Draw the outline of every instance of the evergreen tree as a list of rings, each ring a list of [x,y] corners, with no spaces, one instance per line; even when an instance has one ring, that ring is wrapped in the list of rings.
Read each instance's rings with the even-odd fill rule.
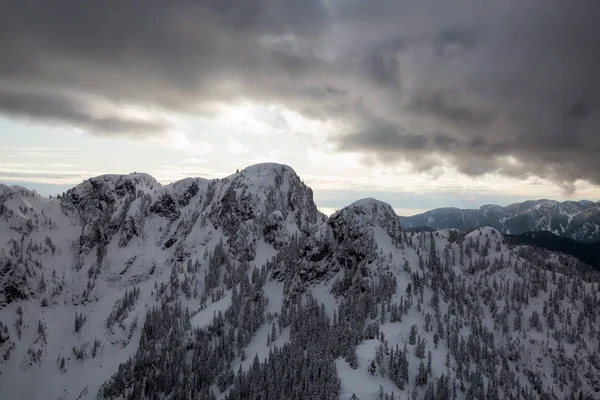
[[[409,339],[409,343],[410,345],[414,345],[416,344],[417,334],[417,329],[416,325],[413,324],[410,329]]]

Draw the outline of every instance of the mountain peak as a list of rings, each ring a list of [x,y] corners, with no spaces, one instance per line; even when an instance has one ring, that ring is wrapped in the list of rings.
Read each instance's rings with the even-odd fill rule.
[[[293,168],[285,164],[278,163],[272,162],[265,162],[263,163],[259,163],[246,167],[241,171],[251,175],[255,175],[262,176],[279,171],[296,174]]]
[[[0,183],[0,198],[10,198],[16,195],[23,197],[40,196],[36,192],[18,185],[6,185]]]
[[[133,173],[129,174],[107,174],[94,177],[85,180],[67,192],[81,196],[102,191],[114,192],[119,198],[126,194],[134,194],[139,190],[146,192],[154,191],[162,186],[155,178],[148,174],[144,173]]]
[[[102,180],[106,181],[113,180],[125,179],[129,179],[137,181],[155,181],[154,177],[147,173],[132,172],[128,174],[106,174],[100,175],[92,179]]]
[[[355,237],[362,236],[374,229],[380,228],[391,238],[394,243],[400,243],[402,230],[399,219],[392,207],[387,203],[371,198],[363,198],[339,210],[330,217],[327,224],[333,228],[334,236],[338,237],[338,241],[343,240],[348,237],[347,230],[352,230],[351,237]]]
[[[573,258],[523,246],[509,247],[495,228],[481,227],[466,235],[451,231],[404,233],[391,205],[372,198],[359,199],[327,219],[316,210],[311,191],[288,165],[269,163],[255,165],[222,179],[189,178],[164,186],[146,174],[104,175],[87,180],[56,200],[19,194],[20,188],[0,185],[0,388],[4,398],[167,398],[258,398],[268,392],[279,398],[374,398],[388,389],[399,399],[413,392],[431,398],[450,398],[452,382],[464,380],[465,390],[457,394],[485,398],[513,398],[523,394],[551,398],[539,381],[556,369],[563,382],[548,380],[548,391],[558,392],[558,386],[596,393],[598,313],[594,298],[599,278]],[[517,213],[538,218],[570,207],[564,205]],[[433,220],[461,211],[449,209],[428,215]],[[498,215],[492,208],[480,212],[474,218],[491,218]],[[559,314],[565,301],[573,322]],[[526,345],[537,357],[519,357]],[[464,367],[472,379],[463,378],[463,360],[476,368]],[[424,365],[428,354],[434,356],[429,373]],[[410,351],[399,349],[412,340]],[[510,378],[498,389],[504,374]],[[501,370],[486,367],[501,364]]]
[[[377,207],[386,207],[391,209],[391,206],[389,204],[371,197],[367,197],[358,200],[350,204],[349,206],[357,206],[370,208]]]
[[[362,214],[371,216],[372,217],[397,218],[396,214],[392,207],[388,203],[369,197],[358,200],[339,210],[330,217],[333,218],[338,214],[352,213],[358,215]]]

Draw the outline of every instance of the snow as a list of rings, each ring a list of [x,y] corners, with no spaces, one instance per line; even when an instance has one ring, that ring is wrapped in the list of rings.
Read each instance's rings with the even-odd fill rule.
[[[354,202],[347,206],[339,210],[329,218],[334,218],[339,215],[350,213],[356,214],[361,212],[369,215],[370,218],[374,218],[376,216],[380,216],[387,217],[391,215],[395,215],[395,212],[392,207],[388,204],[384,202],[377,200],[373,198],[364,198]],[[363,218],[367,218],[366,216]]]
[[[264,286],[263,290],[267,299],[268,299],[267,312],[278,313],[281,309],[284,299],[284,283],[273,280],[269,280]]]
[[[397,396],[403,394],[391,381],[378,375],[372,376],[367,370],[375,354],[377,346],[382,343],[378,340],[365,340],[357,347],[358,363],[358,367],[356,370],[352,369],[348,363],[339,357],[336,361],[336,365],[341,381],[342,390],[340,392],[340,399],[348,399],[355,393],[360,400],[376,400],[380,385],[389,393],[394,392],[396,398],[402,398]]]
[[[202,328],[207,326],[211,323],[214,316],[216,312],[225,310],[230,307],[232,303],[231,296],[231,290],[225,293],[225,297],[216,302],[212,303],[204,309],[195,314],[191,319],[191,323],[193,327],[197,327]]]
[[[502,238],[502,234],[496,229],[492,227],[488,226],[484,226],[474,230],[466,235],[464,238],[468,240],[470,238],[475,239],[479,236],[483,236],[486,237],[486,236]]]
[[[246,174],[250,177],[261,177],[259,178],[270,176],[278,170],[282,170],[286,173],[296,175],[295,171],[289,166],[285,164],[270,162],[266,162],[264,163],[258,163],[244,168],[242,172]]]
[[[252,364],[255,355],[258,355],[260,362],[264,361],[268,357],[269,351],[273,346],[281,347],[290,340],[290,335],[289,328],[286,328],[278,333],[277,339],[268,346],[267,345],[267,336],[271,331],[271,324],[264,324],[255,334],[250,342],[245,348],[246,354],[246,359],[242,362],[238,356],[231,364],[233,370],[237,372],[241,364],[243,371],[247,371]]]
[[[335,276],[329,281],[318,283],[311,287],[311,293],[319,302],[324,304],[326,310],[329,317],[333,317],[333,312],[337,309],[337,305],[338,301],[335,297],[330,291],[331,287],[331,283],[335,280],[335,277],[340,276],[341,273],[337,273],[339,274]]]
[[[513,204],[504,207],[496,205],[485,205],[475,209],[439,208],[409,217],[401,217],[403,226],[412,227],[424,225],[433,228],[453,227],[462,229],[476,227],[483,224],[492,224],[504,233],[519,234],[531,231],[551,231],[556,234],[582,241],[595,241],[600,240],[600,231],[586,229],[585,223],[595,224],[595,214],[599,211],[599,204],[589,201],[570,201],[560,202],[544,199],[527,201]]]
[[[113,221],[118,221],[121,214],[134,220],[138,231],[123,248],[119,242],[120,234],[112,234],[106,247],[106,257],[99,269],[100,273],[88,298],[84,300],[83,293],[87,288],[89,270],[96,267],[96,245],[79,255],[78,245],[80,234],[95,235],[96,218],[83,225],[78,212],[65,211],[60,204],[70,199],[48,199],[17,187],[0,186],[1,204],[14,214],[0,216],[0,254],[8,256],[12,239],[20,240],[21,235],[14,231],[25,229],[28,220],[40,224],[28,234],[25,243],[44,243],[46,236],[50,236],[56,248],[54,255],[45,247],[33,257],[43,264],[47,290],[30,300],[18,302],[23,306],[25,325],[22,338],[18,341],[13,323],[16,318],[16,301],[0,310],[0,319],[9,326],[9,336],[16,344],[9,361],[0,364],[0,387],[4,398],[24,399],[49,398],[76,398],[87,388],[86,398],[95,396],[101,384],[116,371],[117,366],[136,351],[147,308],[156,304],[154,283],[168,282],[173,265],[178,264],[176,253],[189,254],[181,260],[183,270],[187,259],[202,262],[198,276],[201,290],[207,260],[202,259],[206,251],[211,251],[219,242],[227,239],[221,227],[215,228],[209,220],[211,212],[217,209],[229,184],[246,185],[248,191],[264,201],[266,190],[274,186],[275,175],[283,173],[286,188],[276,188],[283,191],[301,183],[291,168],[276,164],[263,164],[250,167],[224,180],[210,181],[198,178],[184,179],[164,187],[148,174],[105,175],[87,180],[71,191],[81,196],[90,196],[92,181],[104,183],[103,193],[115,200]],[[164,193],[171,193],[175,199],[180,199],[193,183],[199,184],[199,192],[180,210],[183,217],[191,219],[192,214],[200,212],[197,221],[188,230],[180,223],[173,223],[143,208],[143,197],[137,197],[129,204],[115,194],[116,186],[125,181],[133,182],[135,196],[140,190],[153,203]],[[125,289],[136,285],[142,293],[135,307],[124,320],[121,327],[106,328],[105,321]],[[43,345],[43,360],[24,369],[22,363],[29,348],[36,348],[33,342],[39,319],[46,322],[48,343]],[[231,304],[231,291],[226,291],[223,298],[192,315],[192,326],[201,327],[210,323],[215,311],[225,311]],[[264,287],[268,300],[268,312],[277,313],[283,302],[283,283],[271,281]],[[278,253],[260,238],[256,241],[256,255],[248,267],[261,266]],[[75,361],[72,348],[87,344],[88,359]],[[83,313],[87,319],[79,333],[74,332],[75,313]],[[91,345],[96,337],[102,342],[102,350],[95,358],[91,358]],[[36,293],[40,273],[34,270],[27,290]],[[294,215],[289,214],[284,226],[292,233],[300,230],[294,223]],[[215,183],[215,196],[210,204],[206,203],[206,194],[210,182]],[[183,301],[193,314],[199,309],[197,300],[192,299]],[[171,248],[167,249],[162,245],[171,237],[184,234]],[[60,373],[56,361],[64,355],[67,369]],[[65,289],[55,297],[49,294],[59,282]],[[128,332],[136,317],[137,326],[130,338]],[[42,298],[48,298],[50,306],[40,307]],[[283,218],[282,210],[276,210],[271,214]],[[276,343],[281,344],[287,339],[284,333]],[[199,223],[205,218],[206,224]]]
[[[222,180],[187,179],[163,186],[147,174],[105,175],[94,179],[107,183],[106,194],[114,200],[115,208],[106,226],[96,226],[98,218],[92,218],[84,224],[77,212],[65,211],[59,199],[47,199],[20,188],[0,185],[2,204],[13,213],[0,216],[0,262],[10,257],[23,270],[30,299],[14,301],[0,309],[0,318],[9,328],[10,340],[15,342],[15,348],[7,361],[0,361],[0,391],[3,399],[94,398],[100,387],[139,346],[141,331],[147,310],[156,305],[157,285],[169,284],[173,270],[180,282],[187,276],[195,275],[200,292],[205,289],[204,274],[208,267],[208,256],[220,242],[229,250],[230,241],[219,215],[227,190],[233,187],[239,197],[244,192],[253,196],[249,206],[256,217],[239,225],[249,228],[248,239],[255,241],[254,258],[248,261],[248,273],[275,258],[280,250],[265,241],[258,221],[262,218],[281,221],[285,235],[303,232],[293,213],[307,213],[307,209],[278,209],[262,213],[267,192],[274,189],[303,196],[303,207],[312,202],[292,168],[280,164],[268,163],[251,166]],[[432,237],[438,257],[443,260],[445,250],[454,260],[447,268],[463,279],[469,292],[477,292],[486,281],[497,280],[500,286],[522,281],[523,268],[536,269],[517,254],[524,248],[509,249],[503,242],[501,233],[493,227],[481,227],[466,235],[462,244],[448,242],[453,230],[442,230],[408,235],[414,246],[397,242],[401,235],[399,220],[390,205],[367,197],[338,211],[328,220],[318,214],[311,228],[313,240],[333,244],[335,229],[353,229],[376,244],[375,258],[366,265],[366,276],[371,277],[381,271],[391,272],[398,282],[392,302],[408,297],[406,291],[414,273],[426,274],[419,266],[420,257],[427,266]],[[340,399],[347,399],[354,393],[362,400],[375,399],[380,386],[388,393],[394,392],[397,398],[406,398],[412,387],[420,360],[415,357],[414,346],[409,345],[410,384],[401,392],[387,376],[371,375],[367,370],[382,340],[369,338],[357,345],[358,369],[352,369],[341,357],[335,361],[341,381]],[[386,321],[379,326],[390,346],[403,348],[413,323],[427,342],[432,354],[433,377],[446,372],[447,339],[441,340],[437,348],[433,349],[433,331],[425,332],[424,314],[433,313],[430,303],[434,292],[427,284],[423,291],[423,309],[419,312],[414,305],[399,323]],[[275,316],[272,322],[264,323],[252,337],[245,350],[247,357],[243,362],[236,356],[231,365],[235,372],[240,365],[247,371],[256,353],[262,361],[273,346],[281,346],[290,340],[289,328],[284,328],[268,346],[267,337],[287,297],[286,283],[268,279],[262,290],[268,301],[265,311]],[[134,180],[136,189],[148,196],[152,204],[165,192],[179,200],[194,182],[200,189],[185,205],[177,205],[182,217],[172,221],[149,211],[143,196],[128,203],[114,194],[115,186],[123,180]],[[556,351],[556,340],[546,345],[546,333],[528,330],[526,341],[518,331],[503,336],[495,331],[494,340],[499,344],[518,343],[527,356],[518,367],[551,371],[551,362],[546,347]],[[208,326],[216,313],[232,306],[232,290],[225,290],[222,298],[203,307],[196,297],[178,299],[192,312],[191,323],[196,329]],[[332,283],[345,274],[344,268],[317,281],[306,283],[304,289],[322,303],[331,318],[340,301],[331,292]],[[121,323],[106,328],[106,321],[118,300],[133,287],[140,288],[140,297]],[[491,263],[497,260],[514,258],[511,267],[468,273],[466,265],[478,260],[486,239],[490,240],[489,252],[483,258]],[[540,311],[558,285],[549,280],[547,292],[541,292],[522,307],[524,326],[534,311]],[[95,241],[87,253],[79,247],[82,232],[92,238],[99,229],[107,238],[105,258],[98,262],[99,245]],[[18,254],[10,255],[15,242],[20,243],[22,236],[24,245],[40,244],[40,249],[29,253],[31,265],[21,266]],[[124,246],[120,241],[122,231],[112,231],[122,217],[133,218],[137,232]],[[22,337],[18,340],[15,325],[18,305],[22,307],[24,322]],[[479,248],[466,251],[464,266],[459,263],[459,250],[470,241],[479,243]],[[486,304],[482,313],[481,323],[493,331],[494,320]],[[555,254],[544,260],[551,268],[562,268],[565,260]],[[75,313],[86,315],[86,320],[80,332],[74,332]],[[87,359],[80,361],[74,358],[73,347],[86,347]],[[38,320],[46,325],[47,344],[37,336]],[[581,304],[564,303],[575,319],[580,315]],[[92,342],[97,338],[102,343],[97,356],[91,357]],[[186,272],[187,261],[201,265],[197,274]],[[42,351],[42,360],[31,363],[30,349]],[[576,354],[576,344],[564,343],[566,354]],[[73,190],[83,195],[91,184],[87,181]],[[443,299],[439,307],[442,315],[448,311],[449,303]],[[491,300],[502,310],[505,300],[494,296]],[[53,253],[44,243],[48,235],[56,248]],[[66,369],[61,372],[58,367],[61,356],[66,358]],[[47,289],[37,288],[43,271]],[[173,236],[178,241],[167,249],[165,242]],[[26,236],[22,234],[29,222],[35,226]],[[64,289],[53,297],[51,291],[62,284]],[[207,195],[209,185],[214,185],[214,196]],[[460,333],[468,335],[469,329],[466,322]],[[590,348],[598,342],[595,338],[586,343]],[[49,306],[41,307],[42,298],[48,299]],[[38,260],[43,267],[33,267],[33,260]],[[591,291],[591,283],[583,282],[583,287]],[[452,356],[450,370],[454,371],[456,364]],[[510,310],[510,324],[517,312]],[[95,270],[99,271],[97,277],[90,279]],[[419,389],[420,399],[424,389]]]

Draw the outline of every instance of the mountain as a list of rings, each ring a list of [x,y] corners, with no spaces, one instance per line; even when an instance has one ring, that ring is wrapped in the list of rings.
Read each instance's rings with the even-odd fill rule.
[[[259,164],[220,180],[188,179],[164,186],[146,174],[107,175],[89,179],[58,198],[48,199],[21,187],[0,186],[0,398],[18,399],[387,399],[391,398],[440,399],[561,398],[575,396],[593,400],[600,392],[600,299],[600,274],[573,257],[522,244],[510,245],[496,228],[482,227],[467,234],[456,230],[410,233],[405,231],[390,205],[374,199],[362,199],[327,217],[317,211],[311,191],[290,167],[277,164]]]
[[[496,205],[484,205],[477,209],[440,208],[412,216],[401,217],[402,226],[407,229],[427,227],[437,229],[457,229],[466,230],[482,226],[492,226],[504,233],[516,235],[533,231],[549,231],[555,234],[583,242],[592,242],[600,240],[600,202],[596,203],[591,201],[570,201],[560,202],[549,200],[538,200],[517,203],[504,207]]]

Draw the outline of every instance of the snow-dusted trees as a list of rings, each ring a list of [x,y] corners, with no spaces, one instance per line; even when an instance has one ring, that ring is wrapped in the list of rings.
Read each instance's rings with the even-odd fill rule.
[[[119,299],[115,303],[111,312],[107,318],[106,322],[106,326],[109,330],[115,323],[121,323],[124,318],[126,318],[128,313],[135,308],[135,306],[140,294],[140,289],[135,286],[132,290],[126,289],[125,294]]]
[[[539,314],[537,310],[534,310],[531,315],[529,319],[529,327],[534,329],[538,331],[542,331],[543,327],[542,328],[541,320]]]
[[[389,375],[393,382],[402,390],[404,390],[405,386],[409,381],[409,363],[407,357],[407,351],[406,346],[403,351],[399,349],[397,344],[394,349],[390,351],[389,364]]]
[[[280,348],[276,346],[272,347],[265,362],[261,364],[256,355],[249,372],[243,372],[236,377],[227,397],[228,400],[244,399],[285,398],[304,398],[337,399],[340,385],[334,361],[335,353],[331,333],[332,327],[323,307],[319,306],[316,300],[309,297],[305,304],[300,302],[293,304],[290,308],[285,323],[290,325],[290,342],[285,344]]]
[[[425,358],[426,344],[427,340],[419,336],[417,338],[417,343],[415,349],[415,355],[419,358],[421,359]]]
[[[233,384],[235,375],[229,364],[237,354],[242,357],[244,348],[258,328],[264,323],[266,301],[262,289],[267,276],[266,268],[253,270],[251,280],[245,271],[230,271],[232,290],[232,306],[224,312],[220,311],[216,312],[212,321],[207,327],[200,329],[192,329],[189,310],[172,300],[175,296],[157,296],[161,301],[160,305],[149,310],[142,329],[139,349],[129,361],[120,365],[118,370],[100,390],[100,396],[104,398],[119,398],[133,396],[144,398],[163,396],[167,398],[186,398],[193,395],[200,399],[215,399],[209,387],[215,382],[220,390],[224,390]],[[117,302],[113,311],[111,321],[124,313],[119,311],[134,303],[140,291],[134,289]]]
[[[199,217],[194,210],[183,210],[180,225],[165,222],[171,230],[163,230],[164,240],[171,241],[170,247],[165,246],[167,273],[163,280],[160,268],[152,267],[151,275],[157,282],[152,296],[143,295],[148,304],[138,349],[101,389],[100,398],[215,399],[215,393],[230,399],[277,398],[338,398],[340,385],[335,363],[345,359],[351,368],[374,374],[374,380],[391,379],[395,395],[432,400],[469,397],[474,399],[541,398],[588,395],[595,383],[600,356],[594,356],[599,342],[597,285],[580,278],[577,272],[559,272],[567,267],[548,265],[530,249],[527,258],[508,248],[497,233],[479,229],[467,235],[457,231],[395,235],[391,243],[378,243],[370,220],[363,225],[363,212],[336,218],[322,229],[334,239],[322,243],[302,229],[281,241],[275,239],[290,219],[276,208],[298,199],[289,199],[270,189],[265,197],[245,192],[244,185],[209,185],[207,198],[197,206],[200,210],[215,198],[223,201]],[[116,303],[105,324],[111,329],[119,322],[126,323],[140,296],[130,289]],[[266,233],[277,254],[263,266],[254,267],[251,260],[253,240]],[[195,253],[191,245],[172,233],[188,231],[196,218],[203,229],[216,227],[211,237],[200,235],[204,248]],[[283,308],[276,310],[269,308],[263,287],[271,276],[283,284]],[[227,296],[228,300],[217,304],[212,322],[201,328],[192,328],[192,314]],[[266,333],[268,347],[260,358],[247,346],[254,340],[264,346],[264,335],[254,338],[257,331]],[[7,248],[18,260],[28,241],[13,240]],[[323,287],[328,287],[336,302],[329,302],[327,312],[320,302]],[[171,201],[161,196],[153,210],[168,213]],[[83,323],[83,306],[75,315],[75,332],[85,331]],[[98,355],[107,343],[75,349]],[[270,211],[272,222],[255,206],[262,201]],[[171,199],[176,206],[190,200],[174,194]],[[219,230],[238,236],[213,240]],[[91,282],[98,278],[98,264],[89,269]],[[318,300],[310,295],[316,282],[321,283]],[[537,364],[554,366],[546,375]],[[41,278],[38,273],[29,285],[35,288]],[[92,233],[105,241],[102,229]],[[393,398],[381,388],[381,399]],[[536,349],[535,357],[527,357],[529,348]],[[365,357],[368,347],[377,350]],[[45,283],[50,287],[57,283],[48,279]],[[247,222],[257,211],[255,222]],[[244,367],[237,369],[238,359]],[[103,243],[100,254],[105,258]]]
[[[415,345],[417,341],[417,329],[416,325],[413,324],[410,329],[409,339],[409,344],[411,345]]]
[[[74,331],[77,333],[80,332],[81,329],[84,324],[85,324],[86,320],[86,316],[82,313],[80,314],[76,312],[75,315],[74,327]]]

